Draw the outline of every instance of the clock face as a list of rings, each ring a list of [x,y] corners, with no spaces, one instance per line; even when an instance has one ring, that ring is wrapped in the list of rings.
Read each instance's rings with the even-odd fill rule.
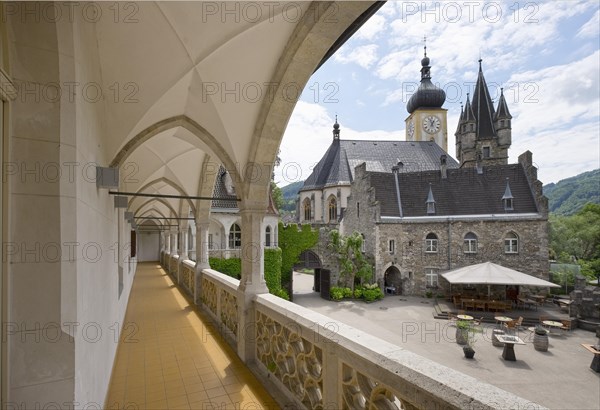
[[[439,119],[435,116],[428,116],[424,118],[423,123],[423,127],[424,131],[428,133],[433,134],[439,131],[441,126],[441,123]]]
[[[414,135],[415,129],[414,122],[411,121],[408,125],[407,131],[408,137],[412,138]]]

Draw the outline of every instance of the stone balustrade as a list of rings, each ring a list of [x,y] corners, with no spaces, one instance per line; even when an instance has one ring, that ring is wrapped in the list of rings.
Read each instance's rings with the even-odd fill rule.
[[[187,290],[189,294],[193,296],[195,293],[195,263],[190,260],[183,260],[181,267],[180,284]]]
[[[264,380],[268,380],[267,388],[276,388],[274,395],[285,398],[289,407],[312,409],[493,409],[503,408],[544,409],[539,405],[411,352],[323,315],[269,294],[255,295],[250,307],[253,311],[254,326],[249,327],[254,334],[244,335],[256,345],[251,367]],[[200,304],[218,326],[218,330],[235,349],[238,345],[241,306],[238,280],[210,269],[201,271]],[[193,264],[190,260],[185,269]]]

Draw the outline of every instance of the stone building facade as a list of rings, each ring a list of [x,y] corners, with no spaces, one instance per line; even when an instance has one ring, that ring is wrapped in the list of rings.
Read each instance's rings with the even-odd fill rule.
[[[489,261],[546,279],[549,271],[548,256],[547,204],[537,180],[529,152],[520,157],[519,164],[483,167],[480,174],[477,169],[456,169],[436,172],[399,174],[368,172],[363,164],[357,167],[350,197],[343,221],[345,232],[359,231],[365,238],[364,252],[374,262],[375,281],[399,294],[449,293],[449,284],[438,275],[443,272],[460,267]],[[506,209],[502,198],[507,185],[513,196],[512,209]],[[428,209],[427,199],[431,191],[436,209]],[[400,188],[401,206],[397,200],[396,187]]]
[[[356,141],[340,140],[340,128],[336,121],[333,132],[333,142],[299,193],[298,215],[301,222],[338,229],[346,235],[356,231],[363,235],[365,257],[373,264],[374,280],[391,293],[414,294],[449,292],[449,284],[438,275],[455,268],[489,261],[545,279],[549,274],[547,221],[548,208],[530,151],[520,156],[517,164],[508,164],[508,150],[512,141],[511,116],[503,93],[495,110],[479,60],[479,72],[473,96],[468,98],[462,110],[455,135],[458,162],[447,153],[447,128],[444,108],[445,93],[431,82],[430,60],[426,54],[421,63],[421,84],[407,104],[406,141]],[[320,250],[325,248],[328,237],[321,234]],[[337,270],[332,270],[332,283],[336,282],[339,276]]]

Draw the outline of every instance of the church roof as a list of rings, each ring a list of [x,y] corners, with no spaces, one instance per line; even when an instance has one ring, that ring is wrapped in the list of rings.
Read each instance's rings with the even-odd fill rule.
[[[401,141],[336,140],[334,140],[325,154],[318,163],[300,191],[319,189],[327,186],[348,185],[354,180],[354,168],[365,162],[367,171],[390,172],[392,167],[399,162],[403,163],[402,172],[412,172],[424,170],[436,170],[440,168],[440,159],[441,155],[447,155],[445,151],[434,142],[428,141],[419,142]],[[448,156],[447,161],[447,169],[458,168],[459,164],[452,158]]]
[[[519,213],[538,213],[534,198],[522,166],[518,164],[485,166],[482,173],[478,173],[476,168],[447,169],[447,178],[442,179],[440,171],[415,172],[399,174],[400,197],[404,217],[413,217],[428,216],[426,202],[430,191],[435,198],[436,216],[482,215],[489,214],[506,214],[502,200],[508,182],[514,199],[512,214]],[[370,179],[370,185],[375,188],[375,199],[379,202],[381,209],[381,216],[398,217],[399,211],[394,176],[391,172],[373,172],[367,174]]]
[[[481,62],[483,60],[479,60],[479,71],[472,102],[472,108],[477,121],[476,132],[476,137],[479,139],[486,139],[495,137],[496,133],[494,127],[493,120],[495,112],[490,94],[482,71]]]

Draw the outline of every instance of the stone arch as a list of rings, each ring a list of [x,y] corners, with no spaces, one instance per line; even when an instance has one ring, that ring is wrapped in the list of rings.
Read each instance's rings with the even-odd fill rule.
[[[401,273],[399,269],[396,265],[390,264],[387,268],[384,273],[384,282],[385,290],[386,294],[394,294],[398,295],[402,294],[402,283],[403,281]]]
[[[319,269],[323,266],[320,258],[318,254],[311,250],[305,250],[299,255],[298,259],[298,263],[294,265],[294,269],[299,268],[315,269]]]
[[[271,84],[277,84],[271,97],[263,101],[250,146],[249,164],[262,165],[261,178],[245,181],[241,194],[243,203],[247,200],[258,203],[267,203],[271,166],[275,159],[284,132],[297,100],[286,96],[286,88],[291,84],[296,85],[300,94],[310,77],[323,61],[332,48],[344,41],[344,34],[355,24],[357,17],[369,12],[373,12],[379,7],[378,2],[353,2],[337,1],[335,2],[312,2],[292,35],[282,55],[271,79]],[[333,12],[336,17],[335,23],[327,18],[328,14]]]
[[[153,185],[158,183],[163,182],[170,186],[182,195],[187,195],[183,188],[173,181],[168,178],[164,177],[160,177],[149,182],[145,184],[136,191],[136,193],[140,193]],[[196,212],[196,207],[191,199],[188,198],[184,200],[187,202],[194,213]],[[135,197],[128,202],[130,206]]]
[[[149,204],[153,202],[159,202],[166,206],[172,213],[173,216],[177,217],[179,216],[178,214],[172,206],[166,201],[162,198],[152,198],[140,205],[138,209],[140,209]]]
[[[161,217],[166,218],[166,217],[158,208],[154,207],[151,208],[146,210],[141,213],[142,214],[136,215],[141,217],[145,216],[151,212],[155,212],[161,216]],[[164,223],[159,221],[160,225],[163,225]],[[163,221],[167,221],[166,219]]]
[[[192,119],[185,115],[179,115],[164,119],[153,124],[141,131],[127,142],[114,157],[110,164],[111,167],[118,167],[140,146],[146,141],[158,134],[173,128],[180,127],[184,128],[200,139],[200,142],[206,145],[212,152],[225,166],[232,174],[235,180],[241,180],[238,170],[234,162],[218,140],[203,127]]]

